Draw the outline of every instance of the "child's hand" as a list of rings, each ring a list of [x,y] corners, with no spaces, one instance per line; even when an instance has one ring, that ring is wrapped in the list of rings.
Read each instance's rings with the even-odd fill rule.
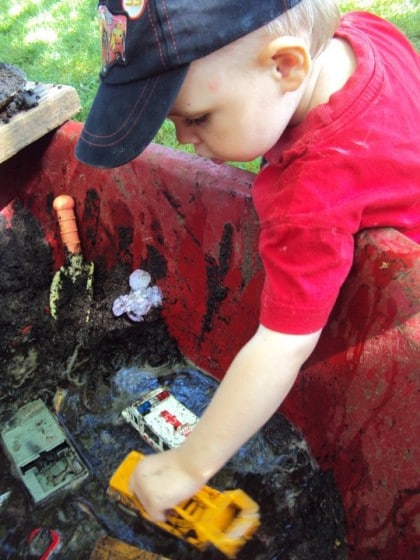
[[[187,468],[188,463],[182,455],[182,451],[178,448],[165,452],[147,456],[139,462],[134,471],[130,480],[130,488],[136,495],[147,512],[154,521],[164,521],[168,512],[182,501],[189,498],[204,485],[205,481],[197,479]]]

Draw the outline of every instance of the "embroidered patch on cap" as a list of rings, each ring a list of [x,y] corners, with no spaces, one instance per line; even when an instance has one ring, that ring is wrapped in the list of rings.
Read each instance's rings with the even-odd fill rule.
[[[123,8],[127,13],[130,19],[135,19],[141,16],[146,6],[147,0],[123,0]]]
[[[100,29],[102,44],[102,72],[105,74],[114,64],[126,64],[126,45],[127,23],[127,17],[121,14],[117,15],[112,14],[106,6],[100,5],[98,9],[100,21]]]

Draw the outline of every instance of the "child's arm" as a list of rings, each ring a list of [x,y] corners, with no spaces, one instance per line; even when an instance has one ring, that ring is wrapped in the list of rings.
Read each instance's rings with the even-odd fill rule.
[[[237,354],[199,423],[181,446],[166,452],[146,457],[136,468],[131,479],[131,487],[154,520],[163,520],[167,511],[183,500],[189,498],[219,470],[243,444],[263,426],[277,409],[291,388],[302,365],[314,349],[321,331],[306,335],[288,335],[275,332],[260,326],[254,336]]]

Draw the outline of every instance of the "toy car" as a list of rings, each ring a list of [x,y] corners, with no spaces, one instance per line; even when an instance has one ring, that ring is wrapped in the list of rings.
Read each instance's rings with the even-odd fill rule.
[[[187,542],[202,551],[212,545],[228,557],[233,559],[255,532],[260,524],[258,504],[241,489],[237,489],[221,492],[208,486],[205,486],[191,498],[182,502],[172,510],[165,521],[155,523],[158,527]],[[110,481],[108,489],[108,495],[123,506],[139,514],[146,519],[153,522],[135,495],[128,487],[130,477],[139,460],[143,458],[142,454],[136,451],[132,451],[126,457],[115,472]]]
[[[30,402],[18,409],[8,424],[2,431],[1,436],[4,447],[14,466],[15,475],[21,479],[28,490],[35,504],[39,504],[59,492],[68,488],[72,488],[83,481],[90,474],[79,457],[74,447],[56,418],[49,410],[40,398]]]
[[[195,414],[177,400],[167,389],[161,387],[147,393],[138,399],[122,411],[123,418],[133,426],[140,434],[146,443],[157,451],[163,451],[180,445],[185,439],[197,423],[199,419]]]
[[[30,558],[39,558],[39,560],[50,560],[58,551],[61,545],[60,535],[54,530],[39,527],[34,529],[33,529],[29,535],[27,540]]]

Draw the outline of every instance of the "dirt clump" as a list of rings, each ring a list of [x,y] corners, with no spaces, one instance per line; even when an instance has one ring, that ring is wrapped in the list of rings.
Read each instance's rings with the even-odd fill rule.
[[[7,105],[7,104],[15,94],[23,89],[26,83],[26,75],[21,69],[13,65],[2,62],[0,62],[0,110]]]
[[[27,87],[27,82],[25,73],[19,68],[8,63],[0,62],[0,122],[7,124],[13,116],[22,111],[28,110],[38,105],[39,100],[33,89]]]

